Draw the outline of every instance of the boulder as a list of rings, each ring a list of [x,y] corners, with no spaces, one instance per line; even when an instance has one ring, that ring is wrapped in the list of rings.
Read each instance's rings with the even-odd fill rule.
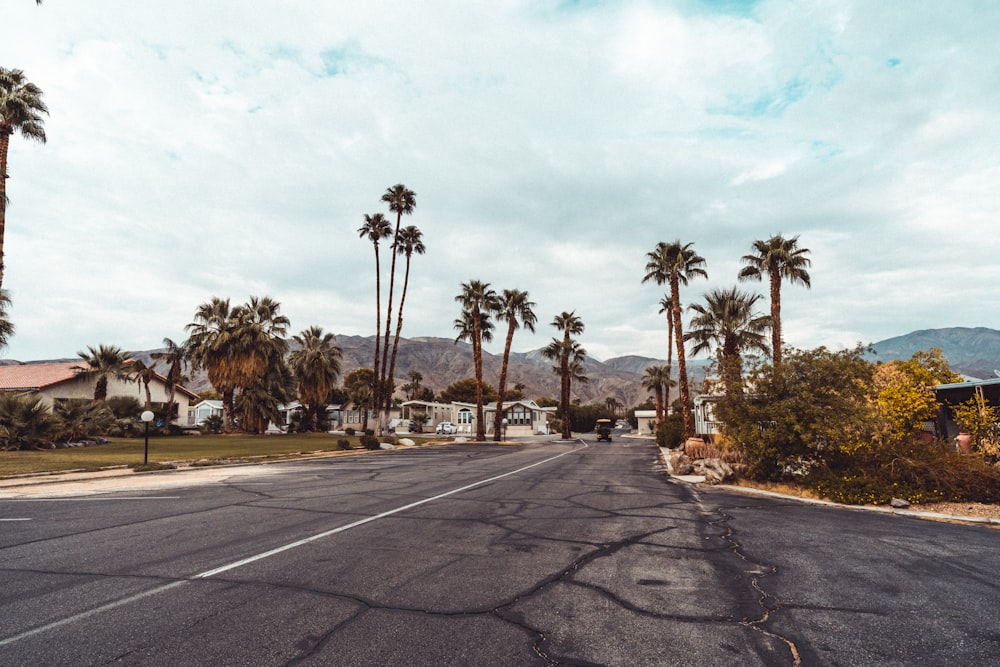
[[[894,508],[906,508],[910,507],[911,503],[905,499],[897,498],[892,498],[890,502],[890,506]]]
[[[415,445],[415,443],[412,439],[406,438],[402,438],[398,440],[398,445],[410,447]]]
[[[671,467],[672,465],[674,475],[689,475],[693,473],[693,468],[691,460],[686,454],[679,454],[671,457]]]
[[[731,466],[721,459],[717,458],[695,460],[692,465],[694,474],[704,476],[706,483],[713,484],[718,484],[734,478],[735,474]]]
[[[383,450],[391,450],[395,449],[395,445],[394,445],[390,443],[380,443],[379,447]]]

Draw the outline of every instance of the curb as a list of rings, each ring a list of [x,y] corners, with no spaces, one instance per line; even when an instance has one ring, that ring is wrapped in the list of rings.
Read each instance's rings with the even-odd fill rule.
[[[834,507],[926,519],[943,520],[992,526],[1000,526],[1000,518],[975,517],[897,508],[865,505],[849,505],[826,500],[794,496],[766,490],[747,487],[723,484],[713,485],[713,487],[751,495],[755,495],[816,505]],[[669,450],[659,447],[661,458],[670,477],[690,484],[697,484],[705,482],[704,476],[690,475],[674,475],[672,467],[669,461]]]

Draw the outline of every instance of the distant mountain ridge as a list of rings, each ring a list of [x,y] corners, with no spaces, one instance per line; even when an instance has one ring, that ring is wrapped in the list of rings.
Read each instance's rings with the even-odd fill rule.
[[[875,354],[869,358],[882,361],[908,359],[916,352],[940,347],[954,370],[973,377],[984,378],[994,377],[994,369],[1000,370],[1000,331],[987,328],[952,327],[917,331],[872,344]],[[407,383],[409,371],[419,372],[423,376],[422,384],[438,393],[454,382],[474,376],[471,345],[439,337],[400,338],[395,374],[397,387]],[[650,393],[641,387],[643,373],[650,365],[665,364],[665,360],[635,355],[626,355],[602,361],[587,359],[584,366],[590,382],[573,384],[573,397],[583,402],[602,402],[610,396],[631,407],[644,401]],[[540,350],[511,354],[507,386],[523,383],[528,398],[548,397],[557,398],[559,394],[559,378],[552,370],[553,363],[542,355]],[[342,370],[344,374],[358,368],[371,366],[374,354],[375,336],[338,335],[337,342],[342,351]],[[486,352],[484,356],[484,373],[487,383],[496,387],[503,357]],[[709,360],[688,360],[689,377],[696,392],[709,368]],[[186,386],[197,393],[211,388],[204,371],[193,374]],[[149,364],[158,349],[134,353],[136,357]],[[676,377],[676,358],[673,371]]]
[[[883,361],[908,359],[916,352],[937,348],[941,349],[953,370],[969,376],[983,379],[995,377],[994,370],[1000,370],[1000,331],[983,327],[970,328],[966,327],[952,327],[948,328],[919,330],[905,335],[884,340],[872,345],[876,353],[874,359]]]

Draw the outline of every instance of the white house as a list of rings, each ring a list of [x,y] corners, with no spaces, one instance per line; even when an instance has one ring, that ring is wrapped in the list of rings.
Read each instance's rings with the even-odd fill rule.
[[[0,366],[0,392],[27,395],[38,394],[49,407],[58,402],[73,399],[93,399],[97,378],[79,373],[85,362],[84,361],[26,363]],[[107,387],[107,397],[129,396],[137,399],[141,405],[146,403],[145,384],[140,381],[129,381],[110,378]],[[199,399],[197,394],[179,385],[175,385],[174,401],[177,406],[177,417],[173,420],[175,424],[183,426],[191,404]],[[169,397],[164,376],[155,373],[149,384],[150,397],[153,404],[159,406],[165,405]]]

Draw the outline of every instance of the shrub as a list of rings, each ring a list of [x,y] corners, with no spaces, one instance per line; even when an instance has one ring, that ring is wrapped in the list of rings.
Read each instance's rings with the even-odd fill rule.
[[[657,446],[673,449],[685,443],[683,417],[683,413],[674,413],[665,416],[657,425],[655,435]]]
[[[859,504],[884,504],[895,498],[901,498],[915,504],[939,501],[959,501],[993,503],[1000,502],[1000,471],[978,457],[958,454],[947,443],[940,441],[928,443],[913,438],[894,447],[870,447],[811,470],[804,479],[805,483],[823,496],[839,502]]]
[[[352,448],[351,444],[349,440],[345,438],[340,438],[337,442],[337,448],[342,451],[350,450]]]
[[[348,436],[353,436],[357,433],[353,427],[347,427],[345,430],[345,434]]]
[[[49,409],[38,396],[19,396],[11,394],[2,394],[0,398],[0,450],[9,450],[51,448],[61,429],[60,421],[52,415]]]
[[[363,447],[368,450],[376,450],[380,449],[380,440],[373,435],[366,433],[365,435],[361,436],[360,441]]]
[[[210,414],[199,427],[199,430],[204,434],[218,434],[223,432],[224,428],[224,421],[221,415]]]

